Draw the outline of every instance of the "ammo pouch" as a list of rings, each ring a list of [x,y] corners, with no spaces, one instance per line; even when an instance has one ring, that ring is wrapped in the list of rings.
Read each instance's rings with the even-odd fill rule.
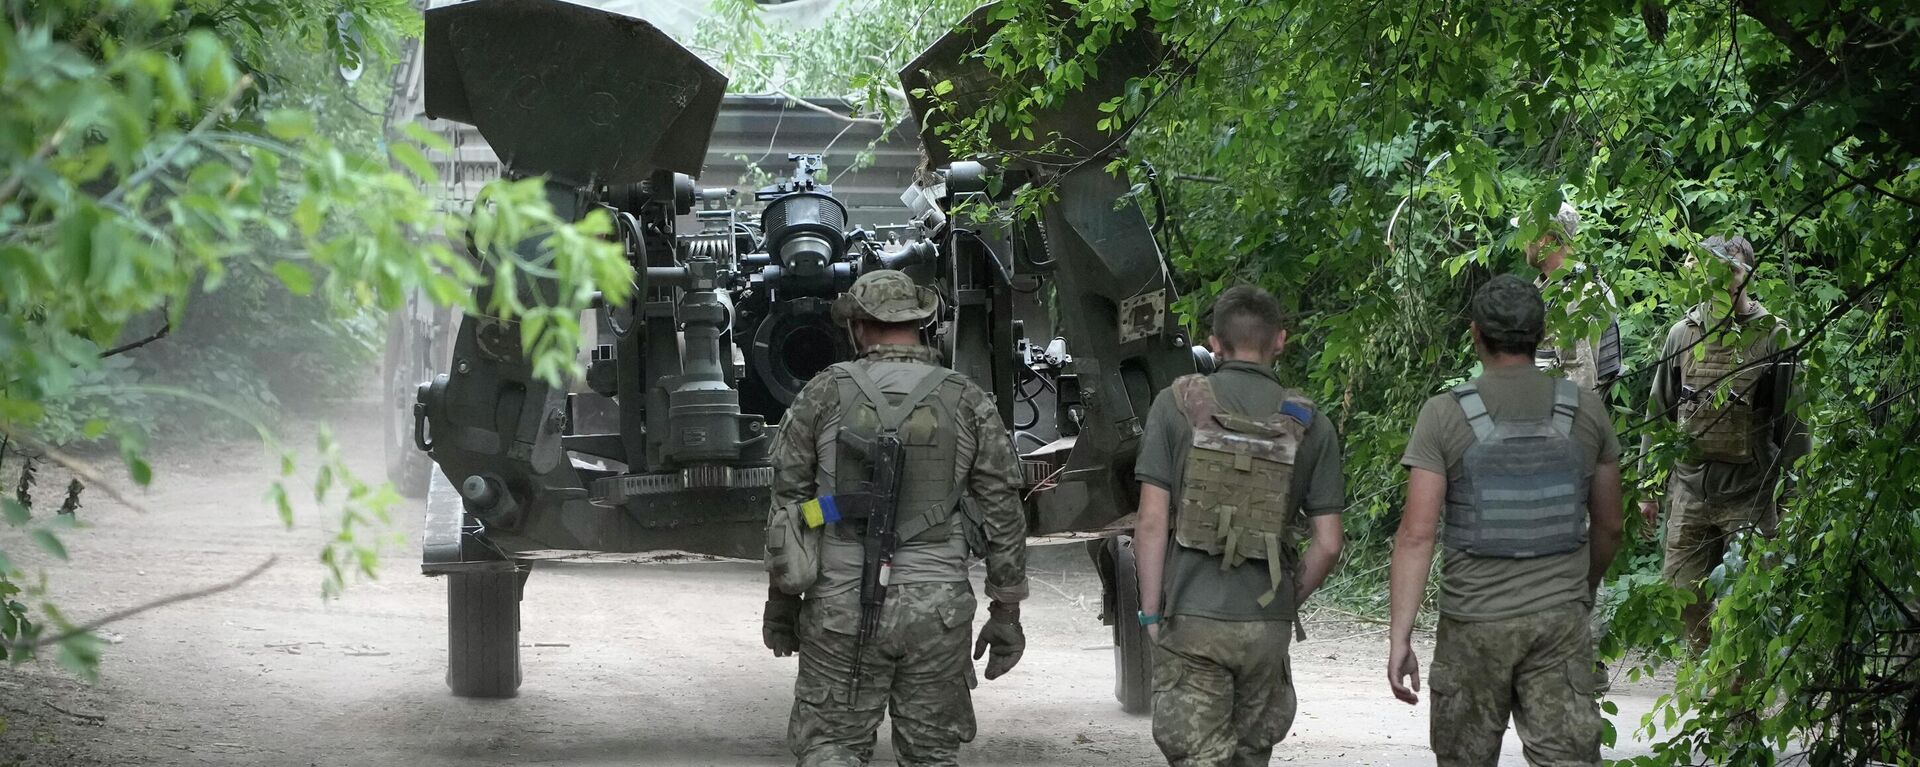
[[[809,526],[805,520],[800,505],[784,504],[773,508],[765,531],[764,563],[773,585],[785,594],[796,595],[803,594],[814,585],[820,576],[821,552],[823,529]]]
[[[1752,440],[1755,417],[1753,405],[1758,382],[1767,368],[1763,365],[1744,366],[1739,349],[1708,341],[1697,359],[1693,353],[1683,354],[1680,363],[1683,391],[1678,408],[1680,423],[1691,438],[1690,455],[1700,460],[1734,464],[1751,463],[1755,458]]]
[[[1184,376],[1173,384],[1176,399],[1193,432],[1186,456],[1174,537],[1179,545],[1221,557],[1221,569],[1236,567],[1251,559],[1268,561],[1271,589],[1257,599],[1263,608],[1273,602],[1285,576],[1295,571],[1298,552],[1292,501],[1292,474],[1298,447],[1313,416],[1310,403],[1290,393],[1278,413],[1264,417],[1244,416],[1220,410],[1211,384],[1203,375]]]
[[[1577,549],[1587,541],[1587,491],[1591,476],[1571,435],[1579,400],[1579,387],[1569,379],[1554,379],[1554,399],[1550,412],[1539,418],[1508,417],[1495,422],[1473,381],[1454,388],[1452,392],[1476,438],[1464,456],[1465,482],[1449,485],[1444,540],[1449,548],[1480,557],[1520,559],[1563,554]]]

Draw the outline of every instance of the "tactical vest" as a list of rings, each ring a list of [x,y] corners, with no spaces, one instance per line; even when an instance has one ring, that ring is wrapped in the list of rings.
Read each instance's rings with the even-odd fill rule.
[[[882,361],[865,368],[852,363],[839,363],[831,367],[838,387],[841,410],[836,446],[835,474],[844,477],[862,477],[871,475],[870,453],[882,430],[894,429],[903,446],[904,469],[894,526],[901,545],[944,542],[952,535],[955,513],[971,519],[974,508],[961,502],[966,488],[955,479],[962,388],[957,371],[918,363]],[[963,528],[971,544],[981,526],[978,519]]]
[[[1180,409],[1190,425],[1192,436],[1185,462],[1174,538],[1182,546],[1222,558],[1221,569],[1236,567],[1251,559],[1268,561],[1271,589],[1257,600],[1262,607],[1271,603],[1297,558],[1297,540],[1293,525],[1292,476],[1297,452],[1313,417],[1312,402],[1289,392],[1277,414],[1261,417],[1243,416],[1221,410],[1208,377],[1190,374],[1175,381],[1172,387]]]
[[[1475,439],[1463,458],[1465,481],[1448,486],[1444,541],[1449,548],[1480,557],[1522,559],[1562,554],[1577,550],[1587,539],[1587,489],[1592,476],[1572,436],[1579,400],[1579,387],[1568,379],[1555,379],[1553,404],[1547,413],[1534,417],[1508,417],[1495,421],[1473,381],[1454,388],[1452,394],[1473,431]]]
[[[1566,350],[1550,335],[1542,341],[1536,351],[1535,366],[1545,371],[1567,369],[1579,364],[1583,345],[1591,356],[1591,382],[1583,379],[1577,382],[1590,389],[1601,391],[1602,385],[1617,379],[1623,370],[1623,350],[1614,294],[1606,283],[1598,282],[1601,298],[1607,304],[1610,320],[1601,333],[1597,343],[1583,337]],[[1563,352],[1571,350],[1576,358],[1572,360],[1564,359]],[[1584,273],[1584,268],[1576,269],[1576,274]]]
[[[1691,439],[1691,455],[1697,459],[1732,464],[1750,464],[1755,458],[1752,441],[1758,384],[1767,369],[1766,365],[1743,365],[1744,350],[1709,339],[1702,342],[1699,355],[1690,350],[1681,355],[1680,368],[1683,389],[1678,411],[1681,424]]]

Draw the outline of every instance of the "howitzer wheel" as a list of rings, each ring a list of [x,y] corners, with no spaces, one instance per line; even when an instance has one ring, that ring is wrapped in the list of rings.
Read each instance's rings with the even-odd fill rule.
[[[448,658],[447,683],[456,697],[505,698],[515,696],[521,681],[519,645],[520,604],[526,572],[466,572],[448,574]]]
[[[1116,536],[1107,540],[1117,596],[1117,612],[1113,622],[1116,674],[1115,694],[1125,712],[1133,714],[1148,714],[1152,708],[1153,643],[1146,627],[1139,624],[1137,616],[1142,606],[1132,537]]]

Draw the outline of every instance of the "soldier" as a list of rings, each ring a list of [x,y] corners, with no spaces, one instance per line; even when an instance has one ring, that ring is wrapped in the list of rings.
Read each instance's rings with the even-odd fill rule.
[[[1622,350],[1617,312],[1618,302],[1610,286],[1596,274],[1589,275],[1586,263],[1575,264],[1563,275],[1555,276],[1566,265],[1580,222],[1579,212],[1570,204],[1563,201],[1548,230],[1526,246],[1526,253],[1529,263],[1540,271],[1535,285],[1548,300],[1549,311],[1553,310],[1551,295],[1561,289],[1556,283],[1574,283],[1577,304],[1591,296],[1603,301],[1606,308],[1605,322],[1596,336],[1573,339],[1570,343],[1562,343],[1550,334],[1544,338],[1535,356],[1536,365],[1544,370],[1558,371],[1587,390],[1595,392],[1605,402],[1612,385],[1622,372]]]
[[[1431,568],[1437,527],[1444,516],[1446,554],[1439,600],[1438,638],[1428,682],[1431,694],[1431,743],[1439,765],[1494,766],[1510,716],[1515,719],[1529,764],[1598,764],[1602,722],[1594,695],[1594,655],[1588,620],[1594,593],[1619,543],[1622,516],[1617,441],[1600,397],[1564,378],[1555,378],[1536,369],[1532,360],[1544,332],[1544,304],[1537,290],[1518,278],[1502,274],[1481,287],[1471,302],[1471,331],[1484,374],[1424,403],[1402,461],[1410,470],[1407,505],[1396,537],[1390,574],[1391,634],[1387,677],[1395,697],[1416,704],[1420,672],[1410,639]]]
[[[1136,544],[1142,611],[1137,619],[1156,633],[1153,730],[1157,744],[1172,766],[1265,765],[1295,719],[1296,701],[1288,654],[1300,604],[1319,587],[1337,561],[1343,541],[1340,513],[1345,505],[1340,446],[1334,426],[1304,396],[1283,386],[1272,367],[1287,338],[1277,300],[1261,289],[1238,285],[1223,292],[1213,307],[1211,347],[1224,360],[1215,374],[1183,376],[1159,394],[1151,408],[1135,471],[1141,482]],[[1303,523],[1311,527],[1313,541],[1302,557],[1297,540]]]
[[[1611,287],[1584,263],[1573,264],[1563,276],[1558,274],[1566,264],[1581,222],[1578,211],[1570,202],[1562,202],[1547,231],[1526,247],[1527,261],[1540,272],[1534,283],[1546,301],[1548,312],[1554,311],[1553,297],[1565,289],[1575,292],[1574,309],[1590,298],[1597,298],[1605,307],[1604,323],[1597,334],[1573,339],[1570,343],[1562,343],[1549,331],[1535,353],[1535,366],[1554,374],[1563,375],[1584,389],[1596,393],[1604,406],[1623,368],[1623,352],[1617,315],[1618,301]],[[1610,630],[1609,607],[1598,593],[1591,618],[1591,630],[1596,642]],[[1610,688],[1610,674],[1606,663],[1596,662],[1597,694],[1604,695]],[[1645,540],[1651,541],[1651,529],[1647,527]]]
[[[1752,529],[1771,536],[1779,517],[1774,493],[1791,463],[1807,451],[1807,436],[1789,404],[1796,399],[1797,362],[1781,353],[1789,344],[1787,325],[1746,294],[1746,287],[1755,263],[1753,247],[1744,237],[1715,237],[1701,244],[1708,257],[1689,256],[1687,267],[1723,284],[1730,302],[1712,301],[1694,308],[1671,328],[1654,373],[1648,412],[1649,418],[1678,422],[1690,438],[1687,450],[1671,469],[1667,492],[1668,513],[1662,574],[1670,584],[1695,591],[1695,601],[1682,611],[1689,639],[1696,653],[1709,642],[1710,599],[1701,582],[1723,558],[1731,536]],[[1649,527],[1659,523],[1659,500],[1651,499],[1640,502],[1640,511]],[[1652,436],[1643,439],[1643,449],[1651,450]]]
[[[958,747],[976,735],[969,690],[975,685],[966,647],[976,603],[968,578],[969,559],[984,556],[990,618],[982,629],[973,657],[992,649],[985,678],[994,680],[1018,663],[1024,648],[1018,605],[1027,595],[1024,515],[1017,494],[1019,468],[1006,430],[987,392],[941,364],[937,352],[922,342],[921,332],[938,307],[938,296],[896,270],[864,273],[833,305],[833,318],[847,327],[861,356],[814,377],[786,411],[774,450],[773,512],[769,522],[768,564],[773,580],[764,618],[765,642],[778,655],[800,654],[788,739],[800,765],[864,765],[870,760],[883,714],[891,709],[894,747],[901,765],[956,765]],[[869,518],[860,518],[851,493],[869,475],[889,435],[900,440],[901,469],[895,516],[898,546],[876,583],[886,598],[877,613],[863,616],[863,539]],[[870,640],[861,634],[867,621],[875,623]]]

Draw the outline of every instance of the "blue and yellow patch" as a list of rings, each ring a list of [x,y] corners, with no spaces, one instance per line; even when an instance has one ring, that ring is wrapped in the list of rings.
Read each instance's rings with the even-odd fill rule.
[[[803,519],[809,528],[817,528],[840,521],[840,513],[832,496],[825,496],[805,502],[802,506]]]

